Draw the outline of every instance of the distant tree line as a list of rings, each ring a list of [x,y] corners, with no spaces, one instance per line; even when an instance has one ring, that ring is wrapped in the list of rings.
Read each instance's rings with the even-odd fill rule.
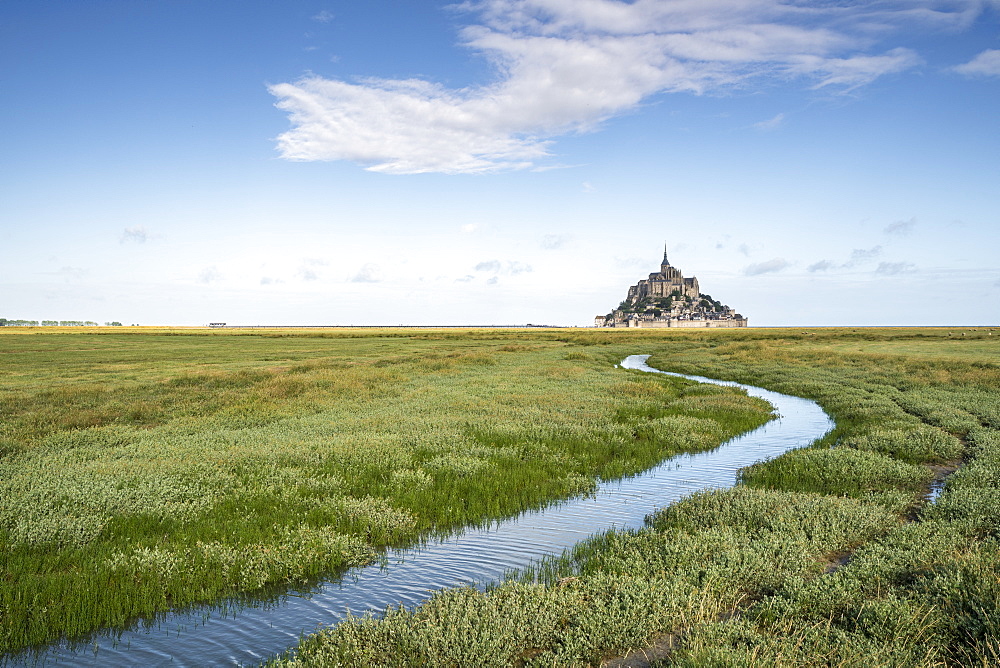
[[[92,321],[62,320],[63,321],[51,320],[35,320],[13,319],[0,318],[0,326],[99,326],[99,323]],[[117,321],[104,322],[104,326],[122,326],[122,323]]]

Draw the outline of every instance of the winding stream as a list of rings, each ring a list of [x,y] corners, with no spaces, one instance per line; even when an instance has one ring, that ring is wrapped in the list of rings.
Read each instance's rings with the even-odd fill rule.
[[[406,549],[389,551],[385,563],[351,570],[341,580],[326,582],[309,591],[290,591],[271,604],[223,612],[216,607],[169,613],[150,626],[96,635],[87,645],[55,643],[40,650],[8,657],[5,665],[24,666],[228,666],[260,662],[296,644],[300,635],[342,620],[348,608],[356,614],[399,604],[414,606],[427,599],[434,589],[467,584],[479,585],[500,579],[507,570],[523,567],[545,555],[557,555],[586,537],[613,527],[641,528],[646,514],[699,489],[731,487],[738,469],[814,441],[832,428],[833,422],[815,402],[746,385],[694,376],[683,376],[695,381],[740,387],[772,404],[780,417],[751,432],[735,438],[712,451],[691,455],[677,455],[634,477],[602,483],[595,494],[532,511],[485,528],[472,528],[457,536]],[[649,355],[633,355],[623,360],[621,367],[665,374],[645,364]]]

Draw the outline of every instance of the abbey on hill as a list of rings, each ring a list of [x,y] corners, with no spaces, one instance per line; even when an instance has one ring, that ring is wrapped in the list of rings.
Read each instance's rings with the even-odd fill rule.
[[[665,246],[660,270],[629,288],[627,297],[612,313],[594,318],[596,327],[747,327],[747,319],[728,306],[701,292],[697,277],[684,277],[680,271],[669,263]]]

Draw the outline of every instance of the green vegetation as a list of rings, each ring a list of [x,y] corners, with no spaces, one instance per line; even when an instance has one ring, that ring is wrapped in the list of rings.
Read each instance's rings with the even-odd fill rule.
[[[816,444],[746,468],[732,490],[698,493],[650,516],[647,529],[600,535],[483,593],[468,588],[442,591],[414,611],[390,609],[383,619],[355,618],[308,638],[278,665],[441,665],[597,665],[603,660],[647,647],[663,666],[987,666],[1000,664],[1000,366],[1000,341],[989,329],[903,329],[749,330],[581,332],[548,335],[610,352],[628,341],[630,352],[654,352],[649,363],[659,368],[751,383],[817,400],[836,419],[837,429]],[[931,480],[960,465],[935,503],[924,501]]]
[[[636,352],[634,339],[554,330],[204,330],[3,328],[0,341],[0,651],[7,652],[56,637],[78,638],[100,627],[120,625],[174,607],[232,596],[267,596],[275,587],[306,582],[376,559],[379,549],[512,514],[591,489],[597,480],[636,473],[675,453],[705,449],[771,419],[769,406],[738,391],[613,368],[627,354]]]

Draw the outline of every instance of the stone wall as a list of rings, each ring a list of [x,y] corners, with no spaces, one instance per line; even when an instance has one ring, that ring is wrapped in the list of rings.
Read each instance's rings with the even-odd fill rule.
[[[679,320],[675,319],[663,320],[633,320],[628,322],[626,326],[644,328],[724,328],[747,327],[747,319],[737,319],[701,320]]]

